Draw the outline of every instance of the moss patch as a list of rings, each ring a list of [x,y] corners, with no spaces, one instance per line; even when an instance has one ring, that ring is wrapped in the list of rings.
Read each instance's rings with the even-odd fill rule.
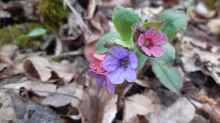
[[[40,0],[40,2],[38,4],[37,8],[39,13],[44,19],[45,24],[46,28],[53,32],[57,30],[58,30],[58,29],[60,25],[61,24],[67,19],[68,15],[68,9],[64,7],[62,1],[60,0]]]
[[[24,23],[26,24],[21,24],[5,27],[1,29],[0,30],[0,47],[6,44],[15,43],[17,37],[21,36],[22,35],[26,34],[32,30],[38,27],[42,27],[42,25],[35,23]]]

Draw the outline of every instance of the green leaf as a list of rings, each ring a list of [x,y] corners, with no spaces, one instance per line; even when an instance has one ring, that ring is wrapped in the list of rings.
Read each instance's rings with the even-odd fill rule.
[[[181,76],[178,70],[174,68],[169,67],[165,65],[162,65],[158,63],[154,63],[153,66],[153,71],[157,77],[165,87],[166,87],[170,90],[174,92],[178,93],[182,86],[182,83]]]
[[[114,32],[110,32],[105,34],[97,41],[96,46],[96,52],[101,54],[102,53],[106,52],[107,50],[108,52],[108,48],[106,48],[107,45],[116,43],[117,44],[118,44],[124,47],[129,47],[126,43],[122,41],[120,35],[118,33]]]
[[[150,58],[145,55],[136,47],[135,50],[136,54],[138,58],[138,69],[144,68],[143,67],[146,61],[147,60]]]
[[[162,64],[167,64],[174,60],[175,58],[175,49],[170,43],[166,43],[163,47],[165,50],[165,52],[163,56],[157,58],[153,58],[154,61],[159,62]]]
[[[158,20],[148,20],[144,22],[144,26],[145,28],[154,27],[158,29],[160,29],[162,25],[162,22]]]
[[[123,41],[128,45],[132,46],[133,44],[133,39],[132,41],[133,35],[132,28],[134,25],[135,24],[141,21],[141,19],[132,9],[128,8],[120,7],[118,7],[114,10],[112,19],[115,27],[117,31],[120,35]]]
[[[164,23],[164,25],[161,30],[162,32],[166,33],[169,38],[169,39],[173,39],[175,36],[177,32],[177,31],[181,31],[185,30],[187,26],[187,22],[189,19],[183,11],[172,9],[168,9],[170,10],[166,10],[161,14],[160,18]]]
[[[24,34],[21,35],[16,38],[16,42],[19,46],[24,47],[27,43],[30,38],[26,35]]]
[[[27,34],[27,36],[32,38],[37,37],[39,37],[45,35],[47,31],[43,28],[37,28],[33,30]]]

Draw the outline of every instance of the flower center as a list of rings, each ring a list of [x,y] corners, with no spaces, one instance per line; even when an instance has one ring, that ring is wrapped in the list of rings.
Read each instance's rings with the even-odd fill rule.
[[[144,44],[142,44],[146,47],[149,47],[153,45],[152,40],[151,38],[145,38]]]
[[[126,66],[130,63],[128,58],[125,58],[121,60],[121,64],[122,66]]]

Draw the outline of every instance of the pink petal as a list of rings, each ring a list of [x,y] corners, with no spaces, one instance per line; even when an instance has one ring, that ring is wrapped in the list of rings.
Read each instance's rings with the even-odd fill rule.
[[[139,46],[143,46],[144,44],[145,39],[143,34],[140,34],[139,38],[138,36],[138,44]]]
[[[152,56],[151,50],[150,49],[145,47],[141,47],[142,51],[148,56]]]
[[[164,33],[160,32],[156,29],[155,28],[152,28],[148,29],[145,33],[145,35],[144,33],[146,40],[148,38],[152,39],[152,43],[158,45],[162,45],[166,43],[168,39],[167,38],[167,37]]]
[[[161,32],[159,32],[155,38],[154,41],[155,39],[155,44],[160,45],[164,45],[168,40],[167,36],[165,34]]]
[[[164,49],[162,47],[156,46],[154,46],[150,48],[149,51],[152,55],[152,56],[156,57],[159,57],[163,55],[164,53]]]
[[[102,61],[105,59],[106,55],[104,54],[93,54],[93,56],[94,58],[99,60]]]
[[[157,30],[155,28],[151,28],[147,30],[147,32],[146,30],[144,34],[145,38],[152,38],[157,34]]]

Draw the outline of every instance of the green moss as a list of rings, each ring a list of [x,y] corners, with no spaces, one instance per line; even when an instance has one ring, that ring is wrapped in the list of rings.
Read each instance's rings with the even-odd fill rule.
[[[60,25],[61,24],[66,20],[68,15],[68,11],[67,8],[64,7],[62,1],[60,0],[40,0],[40,2],[38,4],[37,8],[39,13],[44,19],[46,28],[50,30],[48,31],[56,32],[58,29]]]
[[[207,5],[208,9],[213,10],[217,7],[216,6],[217,0],[204,0],[205,4]]]
[[[0,30],[0,46],[2,46],[6,44],[15,43],[15,40],[20,36],[26,34],[32,30],[38,27],[42,27],[42,25],[35,23],[24,23],[26,24],[21,24],[5,27],[1,29]]]

